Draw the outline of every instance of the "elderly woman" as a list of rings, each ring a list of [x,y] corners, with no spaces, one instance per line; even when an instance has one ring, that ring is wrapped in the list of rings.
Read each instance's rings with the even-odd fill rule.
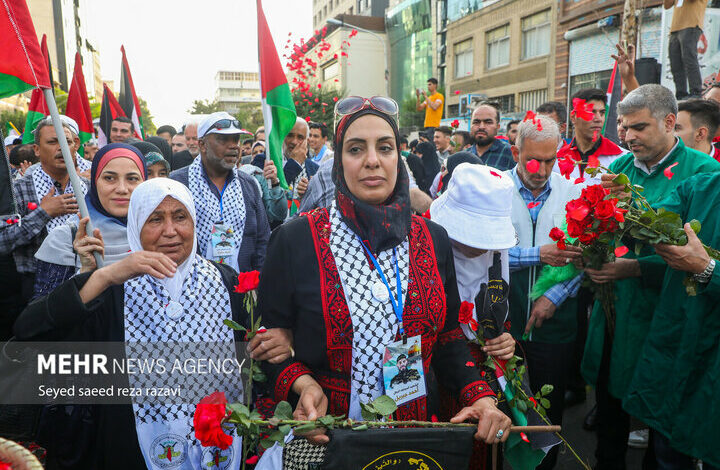
[[[188,189],[180,183],[166,178],[157,178],[141,183],[131,195],[127,226],[128,242],[132,253],[114,264],[71,278],[48,295],[31,303],[21,315],[14,326],[14,333],[20,340],[109,341],[124,341],[128,352],[133,345],[159,343],[164,349],[171,342],[200,342],[224,345],[222,350],[235,352],[233,331],[222,324],[225,319],[232,318],[240,324],[247,325],[242,296],[233,292],[237,274],[229,267],[211,262],[196,254],[195,207]],[[176,462],[184,462],[179,468],[208,468],[215,454],[203,449],[195,438],[192,428],[193,405],[171,405],[133,402],[133,406],[96,406],[93,414],[95,427],[92,431],[94,457],[87,468],[168,468],[157,457],[167,451],[159,445],[163,436],[172,434],[175,443],[172,456]],[[218,384],[218,389],[227,393],[242,390],[240,375],[229,377],[226,384]],[[234,439],[232,452],[240,456],[240,439]],[[234,459],[230,468],[238,468],[241,459]],[[290,356],[288,347],[284,357]]]
[[[459,300],[451,246],[446,232],[439,225],[411,215],[407,169],[400,159],[396,102],[384,97],[349,97],[337,103],[333,178],[336,186],[336,199],[329,209],[321,208],[287,223],[273,232],[259,287],[259,306],[265,326],[290,329],[297,340],[294,357],[275,365],[264,364],[277,401],[286,399],[295,404],[295,418],[312,420],[329,413],[360,419],[360,404],[370,402],[382,394],[393,395],[396,389],[391,385],[400,353],[413,358],[424,393],[413,393],[411,401],[398,400],[397,420],[429,419],[436,398],[423,381],[432,365],[438,381],[459,398],[464,407],[452,420],[456,422],[478,419],[476,438],[493,444],[506,439],[511,421],[496,408],[496,396],[475,367],[465,365],[472,359],[458,322]],[[312,443],[328,442],[327,436],[315,434],[308,437]]]
[[[37,265],[34,297],[45,295],[78,271],[83,272],[95,269],[94,251],[104,256],[105,264],[111,264],[125,258],[130,250],[128,242],[126,225],[130,198],[135,188],[146,179],[146,169],[143,155],[135,147],[121,143],[114,143],[103,147],[94,157],[90,171],[90,188],[85,198],[94,229],[94,234],[86,234],[87,218],[80,220],[79,224],[65,224],[52,229],[35,255]]]

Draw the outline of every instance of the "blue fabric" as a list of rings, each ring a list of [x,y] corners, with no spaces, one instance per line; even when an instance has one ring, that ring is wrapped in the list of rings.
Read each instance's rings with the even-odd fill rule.
[[[44,261],[36,260],[36,274],[33,294],[32,299],[34,299],[48,294],[61,284],[74,275],[76,270],[75,266],[66,266],[44,262]]]
[[[511,147],[508,142],[499,139],[495,139],[492,145],[482,155],[478,155],[477,148],[474,144],[467,150],[480,158],[485,165],[491,166],[499,170],[504,171],[514,168],[516,164],[512,156]]]

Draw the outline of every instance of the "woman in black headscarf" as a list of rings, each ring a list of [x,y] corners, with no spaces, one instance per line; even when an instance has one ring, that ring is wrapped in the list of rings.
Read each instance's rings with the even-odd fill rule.
[[[396,118],[398,106],[391,99],[349,97],[337,103],[333,177],[337,196],[330,208],[319,208],[283,225],[273,232],[260,282],[258,307],[266,327],[291,329],[296,340],[294,357],[277,364],[264,364],[276,401],[287,400],[294,404],[297,419],[314,419],[330,413],[360,420],[360,405],[392,391],[382,371],[385,347],[403,338],[422,346],[415,358],[418,369],[428,375],[431,365],[439,382],[456,394],[465,407],[455,420],[479,419],[477,438],[493,443],[506,439],[511,421],[496,408],[494,393],[475,368],[465,366],[472,359],[458,323],[459,301],[451,247],[445,229],[410,213],[408,173],[399,157],[399,135]],[[395,415],[398,420],[427,419],[436,405],[432,389],[427,395],[400,406]],[[311,442],[328,442],[325,435],[312,435]]]

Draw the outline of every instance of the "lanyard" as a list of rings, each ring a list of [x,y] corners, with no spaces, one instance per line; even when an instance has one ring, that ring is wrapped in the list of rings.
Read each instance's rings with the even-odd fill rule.
[[[403,317],[403,311],[402,288],[397,253],[397,248],[393,248],[393,258],[395,263],[395,267],[397,288],[397,300],[393,295],[390,285],[381,268],[377,259],[370,251],[360,237],[356,235],[369,258],[373,264],[382,281],[385,285],[388,291],[391,303],[396,316],[399,322],[400,327],[399,329],[400,333],[404,338]]]
[[[220,220],[222,223],[223,219],[223,196],[228,184],[228,180],[226,178],[226,180],[221,191],[220,192],[219,204],[220,208]]]

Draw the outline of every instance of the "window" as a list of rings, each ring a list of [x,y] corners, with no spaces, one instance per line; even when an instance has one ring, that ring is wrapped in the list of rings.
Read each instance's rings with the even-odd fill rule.
[[[489,31],[486,34],[487,49],[486,53],[487,57],[487,69],[492,69],[509,64],[510,41],[509,32],[509,24],[505,25]]]
[[[472,38],[460,42],[453,45],[454,55],[455,78],[463,78],[472,75],[473,71],[473,59]]]
[[[595,72],[572,76],[570,82],[570,96],[574,95],[579,90],[587,88],[598,88],[605,90],[608,88],[612,70],[607,70],[603,71]]]
[[[489,98],[485,101],[496,103],[499,107],[502,114],[506,114],[515,112],[515,94],[508,94],[510,95],[505,95]]]
[[[333,78],[337,76],[339,72],[339,64],[337,61],[323,68],[323,80],[326,81]]]
[[[519,94],[520,102],[520,111],[524,112],[528,110],[535,110],[541,104],[547,101],[547,89],[541,89],[532,91],[522,92]]]
[[[550,10],[546,10],[524,18],[521,20],[522,36],[521,60],[547,55],[550,49],[551,35]]]

